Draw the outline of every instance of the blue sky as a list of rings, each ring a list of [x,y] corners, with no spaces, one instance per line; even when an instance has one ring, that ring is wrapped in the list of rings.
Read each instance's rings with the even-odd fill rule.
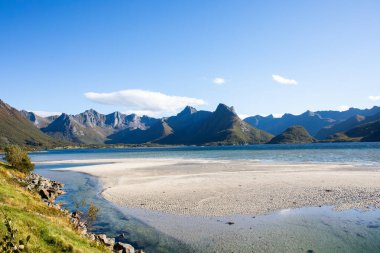
[[[144,1],[50,0],[0,0],[0,78],[1,98],[16,108],[36,111],[78,113],[90,108],[106,113],[114,111],[145,113],[158,116],[174,114],[185,104],[194,104],[198,109],[214,110],[219,102],[234,106],[239,114],[278,114],[288,112],[297,114],[306,110],[335,109],[351,106],[362,108],[380,104],[380,0],[349,1],[312,1],[308,0],[280,1],[246,1],[238,0]]]

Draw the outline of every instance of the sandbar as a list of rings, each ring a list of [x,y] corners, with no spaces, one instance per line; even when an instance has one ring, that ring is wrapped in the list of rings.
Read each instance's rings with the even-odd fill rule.
[[[89,163],[88,166],[73,167],[62,169],[86,173],[99,178],[103,188],[102,195],[108,200],[122,207],[139,208],[166,213],[180,215],[222,216],[231,215],[258,215],[289,208],[312,207],[331,205],[340,210],[355,208],[363,209],[380,207],[380,168],[357,166],[346,164],[316,163],[292,163],[264,162],[244,160],[227,160],[187,159],[175,158],[171,159],[151,158],[143,158],[135,159],[120,159],[74,160],[68,162],[73,163]],[[95,165],[90,163],[101,163]]]

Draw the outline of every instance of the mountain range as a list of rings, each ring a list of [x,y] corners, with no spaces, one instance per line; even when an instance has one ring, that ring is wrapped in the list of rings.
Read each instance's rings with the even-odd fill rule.
[[[271,143],[304,143],[321,141],[326,142],[353,141],[379,141],[380,106],[369,109],[363,109],[351,108],[346,111],[319,111],[315,112],[307,111],[299,115],[285,114],[280,118],[276,118],[271,115],[265,117],[258,115],[246,118],[243,120],[239,118],[234,109],[223,104],[219,104],[215,111],[199,111],[189,105],[176,115],[159,119],[133,114],[127,115],[119,112],[115,112],[105,115],[91,109],[76,115],[71,115],[63,113],[59,116],[41,117],[32,112],[19,111],[0,100],[0,147],[11,143],[39,147],[50,147],[54,146],[100,144],[144,144],[173,145],[225,145]]]
[[[125,115],[119,112],[115,112],[107,115],[100,114],[94,110],[88,110],[77,115],[62,114],[48,125],[40,129],[45,133],[58,139],[84,144],[141,144],[146,143],[169,144],[183,144],[188,145],[192,144],[221,143],[232,144],[255,143],[262,143],[269,140],[272,136],[252,127],[241,120],[232,109],[224,105],[219,105],[215,112],[199,111],[194,108],[188,106],[181,112],[175,116],[159,119],[152,118],[147,116],[140,117],[134,114],[129,115]]]
[[[341,129],[332,127],[351,119],[352,117],[361,116],[365,117],[375,115],[376,113],[380,113],[380,107],[376,106],[370,109],[364,109],[350,108],[349,110],[341,112],[339,111],[315,111],[317,112],[307,111],[299,115],[285,114],[280,118],[276,118],[272,115],[264,117],[259,115],[245,118],[244,121],[256,127],[274,135],[278,135],[293,125],[302,125],[310,134],[318,139],[323,139]],[[347,127],[351,127],[351,124],[347,122]],[[325,129],[332,129],[330,131]]]
[[[85,144],[99,144],[104,143],[108,140],[108,136],[110,136],[117,132],[125,130],[130,131],[138,129],[142,130],[146,130],[159,121],[159,120],[145,116],[141,117],[137,116],[136,114],[126,115],[119,112],[115,112],[107,115],[101,114],[91,108],[82,113],[75,115],[62,114],[49,124],[40,129],[45,133],[61,140],[67,140],[71,142]]]

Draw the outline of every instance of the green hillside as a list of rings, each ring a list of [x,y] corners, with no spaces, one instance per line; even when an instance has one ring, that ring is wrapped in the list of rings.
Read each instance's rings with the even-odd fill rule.
[[[42,132],[27,119],[17,110],[0,100],[0,147],[3,147],[9,144],[16,144],[24,146],[30,146],[40,148],[58,146],[62,145],[62,142],[55,140]]]
[[[298,125],[287,128],[283,133],[282,133],[273,138],[269,143],[270,144],[297,144],[310,143],[315,141],[315,140],[308,132],[304,127]]]
[[[23,176],[22,174],[6,167],[6,165],[0,163],[0,238],[3,238],[7,231],[4,222],[6,216],[11,219],[13,228],[18,230],[17,239],[26,239],[30,234],[30,240],[27,246],[29,252],[39,252],[43,253],[52,252],[80,252],[87,253],[108,252],[104,249],[99,248],[93,243],[79,235],[72,227],[69,222],[69,218],[60,211],[47,206],[36,193],[25,190],[14,178]]]
[[[361,141],[367,142],[371,142],[380,141],[380,120],[376,121],[361,125],[350,130],[345,133],[348,137],[355,138],[361,138]]]
[[[349,130],[345,132],[338,133],[331,136],[324,141],[328,142],[351,142],[355,141],[368,142],[376,142],[380,141],[380,120],[375,121],[360,125]]]

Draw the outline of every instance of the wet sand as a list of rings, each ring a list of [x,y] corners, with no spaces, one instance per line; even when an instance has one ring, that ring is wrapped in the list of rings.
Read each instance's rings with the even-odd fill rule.
[[[65,161],[65,163],[102,163],[102,164],[68,168],[66,169],[90,174],[99,178],[103,185],[102,195],[108,200],[123,207],[138,208],[172,214],[189,215],[216,216],[237,215],[258,215],[289,208],[312,207],[331,205],[341,209],[380,207],[380,168],[363,167],[341,164],[297,164],[265,163],[243,160],[226,160],[162,159],[109,159]]]

